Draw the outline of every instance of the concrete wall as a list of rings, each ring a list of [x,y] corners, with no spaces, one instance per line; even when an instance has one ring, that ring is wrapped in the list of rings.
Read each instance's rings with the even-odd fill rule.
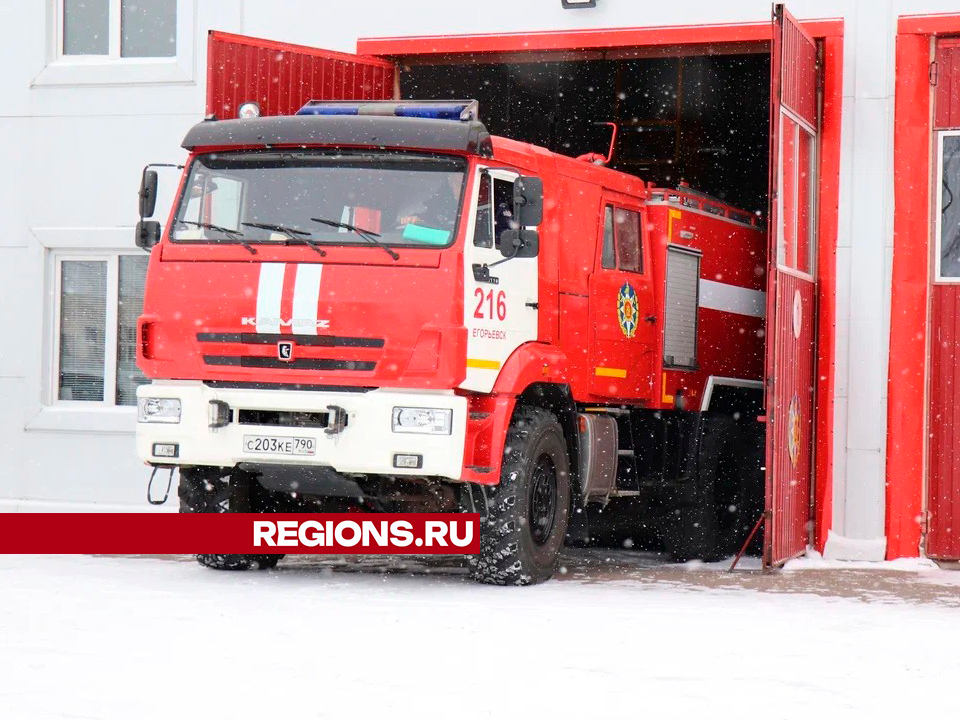
[[[678,4],[614,0],[599,0],[597,9],[563,10],[559,0],[489,0],[481,4],[419,0],[360,0],[320,3],[310,0],[179,0],[178,58],[168,61],[79,64],[55,58],[57,0],[6,0],[0,8],[0,250],[0,452],[5,461],[0,472],[0,509],[78,509],[92,504],[144,508],[145,468],[134,458],[131,408],[76,409],[50,401],[52,290],[50,256],[56,249],[131,248],[139,171],[146,162],[180,162],[185,155],[178,147],[184,131],[203,114],[206,31],[216,29],[352,52],[359,37],[472,33],[768,21],[771,5],[764,0],[692,0]],[[846,23],[838,276],[834,515],[829,551],[839,556],[881,557],[883,544],[885,403],[892,236],[892,148],[894,48],[897,15],[955,11],[950,0],[794,0],[788,7],[797,18],[843,17]]]

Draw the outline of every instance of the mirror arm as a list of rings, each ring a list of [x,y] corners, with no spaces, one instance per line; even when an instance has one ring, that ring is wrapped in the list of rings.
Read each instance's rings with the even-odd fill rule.
[[[166,167],[180,169],[184,169],[185,167],[184,165],[169,163],[150,163],[143,168],[148,169],[154,167]]]
[[[503,258],[492,263],[485,265],[485,267],[491,268],[508,261],[515,259],[518,255],[523,246],[522,240],[519,244],[515,245],[513,253],[511,255],[503,257]]]

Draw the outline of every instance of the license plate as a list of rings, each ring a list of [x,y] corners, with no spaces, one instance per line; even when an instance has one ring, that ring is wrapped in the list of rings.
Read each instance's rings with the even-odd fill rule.
[[[252,435],[246,435],[243,441],[243,448],[246,453],[279,455],[310,456],[315,455],[316,449],[316,439],[306,437],[287,437]]]

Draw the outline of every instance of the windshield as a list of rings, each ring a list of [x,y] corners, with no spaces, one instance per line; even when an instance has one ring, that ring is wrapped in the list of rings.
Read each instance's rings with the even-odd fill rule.
[[[251,151],[198,155],[192,164],[170,236],[180,242],[264,243],[370,245],[370,236],[382,243],[396,246],[445,247],[454,241],[467,162],[460,158],[392,152]]]

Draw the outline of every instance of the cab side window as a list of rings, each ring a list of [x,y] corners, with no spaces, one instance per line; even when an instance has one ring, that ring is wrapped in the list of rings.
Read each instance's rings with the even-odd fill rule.
[[[513,218],[513,183],[499,178],[492,178],[487,173],[483,173],[480,178],[477,206],[474,239],[474,246],[486,248],[500,247],[502,233],[506,230],[518,228]]]
[[[493,248],[493,230],[491,180],[489,174],[483,173],[480,177],[480,181],[476,212],[476,220],[474,236],[474,245],[478,247]]]
[[[642,273],[643,269],[640,217],[638,212],[617,207],[606,205],[604,211],[603,241],[601,259],[601,267],[605,269],[618,269],[622,271]]]
[[[616,256],[614,236],[614,213],[612,205],[606,205],[604,213],[604,225],[601,267],[605,269],[616,269]]]
[[[511,229],[517,229],[517,225],[514,221],[513,206],[513,183],[508,181],[497,178],[494,182],[494,244],[499,250],[502,232]]]
[[[639,213],[633,211],[616,208],[614,215],[617,243],[618,266],[621,271],[642,272],[642,266]]]

